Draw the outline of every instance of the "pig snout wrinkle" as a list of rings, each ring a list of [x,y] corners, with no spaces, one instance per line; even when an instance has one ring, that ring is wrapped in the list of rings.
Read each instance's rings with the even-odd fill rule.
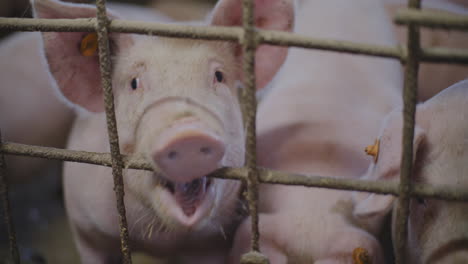
[[[215,137],[199,132],[186,132],[185,135],[175,136],[153,152],[153,160],[162,170],[167,176],[169,180],[182,183],[188,183],[205,176],[219,167],[220,162],[224,156],[225,151],[225,147],[223,143]]]

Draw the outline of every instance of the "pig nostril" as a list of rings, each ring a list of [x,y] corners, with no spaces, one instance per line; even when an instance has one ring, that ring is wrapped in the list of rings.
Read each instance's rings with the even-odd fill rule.
[[[212,151],[213,150],[209,147],[202,147],[201,149],[200,147],[200,152],[206,155],[210,154]]]
[[[168,158],[172,160],[176,159],[178,155],[179,154],[175,151],[170,151],[168,154]]]

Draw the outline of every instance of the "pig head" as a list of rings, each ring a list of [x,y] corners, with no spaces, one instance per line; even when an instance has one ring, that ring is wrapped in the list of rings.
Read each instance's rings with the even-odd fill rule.
[[[468,185],[468,167],[466,162],[468,158],[468,127],[467,123],[468,81],[464,81],[451,86],[428,101],[417,106],[417,114],[414,141],[413,171],[411,181],[415,183],[429,184],[438,187],[466,189]],[[407,252],[412,263],[436,264],[449,263],[465,263],[468,259],[468,202],[454,202],[425,198],[412,198],[410,204],[408,245]],[[380,135],[380,144],[377,161],[369,167],[366,178],[376,180],[398,180],[400,176],[401,146],[402,138],[402,111],[394,111],[388,116],[383,125]],[[355,194],[357,205],[353,214],[358,218],[374,225],[379,225],[385,215],[393,209],[395,197],[390,195],[364,194]]]
[[[170,230],[173,235],[195,230],[204,233],[217,233],[236,219],[235,210],[238,205],[240,182],[209,178],[205,176],[220,167],[239,167],[244,165],[244,145],[245,138],[241,112],[237,96],[237,82],[243,79],[241,68],[242,52],[238,44],[218,41],[184,40],[129,34],[110,33],[110,40],[113,63],[112,80],[121,152],[125,154],[141,155],[154,165],[155,172],[128,170],[124,176],[128,209],[145,207],[145,214],[153,215],[160,230]],[[68,147],[97,151],[108,151],[106,132],[102,125],[104,105],[97,51],[92,48],[96,37],[87,33],[43,33],[45,53],[50,70],[60,91],[66,99],[82,112],[87,112],[76,122]],[[69,214],[76,229],[92,230],[89,222],[81,216],[95,209],[75,184],[89,184],[88,193],[105,193],[112,185],[97,188],[98,177],[109,179],[110,170],[88,168],[86,173],[77,165],[66,165],[65,170],[65,192]],[[290,31],[293,25],[293,1],[270,0],[256,2],[256,24],[267,29]],[[34,4],[36,16],[43,18],[83,18],[96,16],[95,9],[89,6],[66,4],[51,0],[35,0]],[[262,88],[271,80],[286,57],[287,49],[268,46],[260,46],[256,55],[257,88]],[[210,20],[211,25],[224,26],[239,26],[241,22],[241,0],[222,0],[216,6]],[[105,214],[95,213],[92,225],[104,233],[115,235],[116,228],[106,226],[112,222]],[[136,225],[140,217],[129,215],[129,226]],[[168,240],[185,240],[176,235]],[[96,199],[102,199],[101,195],[96,195]],[[82,174],[103,174],[90,176]],[[109,12],[112,19],[117,17]],[[115,201],[107,201],[113,206]]]

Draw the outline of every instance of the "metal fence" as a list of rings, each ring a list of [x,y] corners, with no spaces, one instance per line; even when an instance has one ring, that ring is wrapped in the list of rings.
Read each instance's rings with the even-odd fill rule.
[[[417,75],[420,62],[468,64],[468,50],[439,48],[421,48],[419,27],[426,27],[468,31],[468,16],[450,15],[421,10],[420,0],[409,0],[408,9],[400,10],[395,17],[395,22],[408,26],[408,36],[407,45],[394,47],[312,38],[289,33],[256,29],[254,25],[252,0],[243,0],[243,27],[228,27],[173,25],[120,20],[111,20],[106,16],[105,0],[96,0],[97,17],[90,19],[48,19],[0,18],[0,30],[19,31],[97,32],[99,45],[99,57],[107,123],[111,153],[95,153],[26,145],[9,142],[2,142],[0,133],[0,193],[5,213],[5,222],[9,235],[11,257],[15,263],[19,263],[19,257],[8,197],[8,188],[4,173],[1,169],[4,164],[3,154],[18,155],[85,163],[112,167],[119,216],[121,247],[124,263],[131,263],[131,253],[128,243],[129,237],[125,213],[122,168],[153,170],[152,166],[144,160],[120,154],[111,83],[111,66],[108,33],[112,32],[145,34],[181,38],[233,41],[241,44],[244,51],[243,69],[246,77],[245,84],[247,90],[242,99],[246,119],[247,133],[246,165],[242,168],[224,168],[211,173],[210,177],[241,180],[247,184],[247,196],[252,222],[252,247],[251,256],[259,256],[259,238],[257,204],[259,183],[268,183],[372,192],[382,194],[391,194],[399,197],[397,207],[397,231],[395,242],[396,263],[406,263],[404,253],[410,197],[420,197],[462,201],[468,201],[468,190],[449,189],[423,184],[414,184],[409,180],[412,168],[413,144],[417,90]],[[363,180],[330,178],[311,175],[290,174],[256,167],[256,123],[255,77],[253,73],[256,47],[261,44],[299,47],[398,59],[405,65],[404,108],[403,145],[400,182],[376,182]],[[259,258],[244,258],[241,263],[266,263],[261,254]]]

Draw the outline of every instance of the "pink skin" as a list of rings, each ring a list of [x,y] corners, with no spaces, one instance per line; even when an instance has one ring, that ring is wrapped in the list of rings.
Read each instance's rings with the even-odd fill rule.
[[[380,120],[392,109],[401,104],[402,73],[398,61],[312,50],[292,48],[285,63],[272,88],[264,97],[258,109],[257,128],[258,141],[257,148],[259,166],[287,172],[335,177],[358,178],[363,174],[371,159],[364,152],[364,148],[377,136]],[[363,225],[352,217],[351,192],[323,189],[276,185],[261,185],[259,209],[260,247],[272,264],[289,263],[353,263],[352,256],[354,249],[364,247],[374,263],[385,263],[380,245],[375,236],[379,231]],[[380,1],[370,0],[351,1],[345,0],[332,0],[324,1],[302,0],[299,5],[295,31],[300,34],[310,36],[384,45],[396,45],[396,40],[392,32],[391,23]],[[238,263],[241,255],[249,251],[251,233],[249,217],[237,229],[229,263]]]
[[[132,170],[124,170],[125,200],[132,248],[160,257],[176,255],[187,263],[224,263],[234,228],[242,216],[237,213],[240,182],[205,178],[207,174],[222,166],[239,167],[244,165],[244,131],[239,103],[237,99],[236,82],[242,80],[240,47],[236,44],[224,42],[171,39],[139,35],[111,33],[113,68],[112,80],[117,121],[122,153],[143,156],[162,173]],[[66,99],[83,112],[75,122],[67,148],[101,152],[109,152],[97,56],[83,57],[77,48],[85,33],[43,33],[45,54],[52,74],[60,91]],[[66,163],[64,170],[64,181],[66,205],[78,249],[84,263],[108,263],[119,257],[118,218],[115,206],[111,170],[105,167]],[[256,13],[257,25],[263,28],[290,31],[293,25],[293,3],[282,0],[257,0],[256,4],[260,11]],[[95,15],[94,9],[86,5],[63,4],[53,0],[35,0],[34,5],[36,16],[46,18],[64,18],[91,17]],[[271,80],[286,57],[286,48],[262,46],[257,53],[257,88],[262,88]],[[216,6],[211,17],[211,25],[235,26],[240,24],[240,0],[222,0]]]
[[[418,99],[421,101],[426,101],[442,90],[468,77],[468,65],[422,63],[420,67],[418,80],[419,84]],[[426,28],[421,28],[421,42],[423,47],[435,47],[456,48],[461,49],[466,48],[466,43],[468,43],[468,32],[459,31],[437,30]],[[425,0],[421,2],[424,9],[445,13],[452,13],[464,15],[468,15],[468,1],[464,0]],[[391,16],[395,15],[397,10],[401,8],[406,8],[408,0],[383,0],[388,12]],[[400,44],[405,45],[407,37],[406,26],[395,26],[395,31]]]
[[[16,33],[0,42],[0,76],[2,83],[0,90],[0,124],[3,140],[19,143],[26,144],[60,148],[64,148],[75,116],[73,111],[61,97],[50,81],[50,74],[44,63],[42,45],[42,39],[40,33]],[[7,155],[6,159],[7,167],[7,178],[10,183],[22,183],[44,179],[40,176],[50,175],[54,168],[58,171],[60,166],[58,161],[36,158],[31,158]],[[126,19],[136,19],[148,21],[164,18],[161,14],[131,5],[117,4],[111,4],[112,9],[124,14]],[[1,1],[12,4],[20,1]]]
[[[447,187],[464,189],[468,187],[467,151],[468,131],[467,121],[468,81],[463,81],[448,88],[426,102],[417,106],[416,127],[414,145],[414,171],[411,180],[415,182]],[[419,264],[426,263],[435,264],[464,263],[468,258],[468,202],[451,202],[433,199],[412,199],[410,204],[409,231],[407,253],[411,263]],[[400,176],[402,113],[400,109],[388,115],[383,124],[379,138],[381,139],[378,162],[370,166],[365,177],[372,180],[387,180],[398,181]],[[358,218],[376,227],[382,224],[382,220],[394,207],[395,197],[362,193],[353,195],[357,205],[353,214]]]
[[[3,140],[18,143],[63,148],[74,117],[73,112],[58,98],[57,93],[51,85],[46,67],[42,67],[40,49],[41,39],[39,33],[17,33],[0,42],[0,77],[3,83],[0,87],[0,127]],[[59,162],[50,160],[6,155],[7,172],[7,178],[10,183],[23,183],[39,179],[43,180],[42,176],[49,175],[52,168],[59,169]]]

